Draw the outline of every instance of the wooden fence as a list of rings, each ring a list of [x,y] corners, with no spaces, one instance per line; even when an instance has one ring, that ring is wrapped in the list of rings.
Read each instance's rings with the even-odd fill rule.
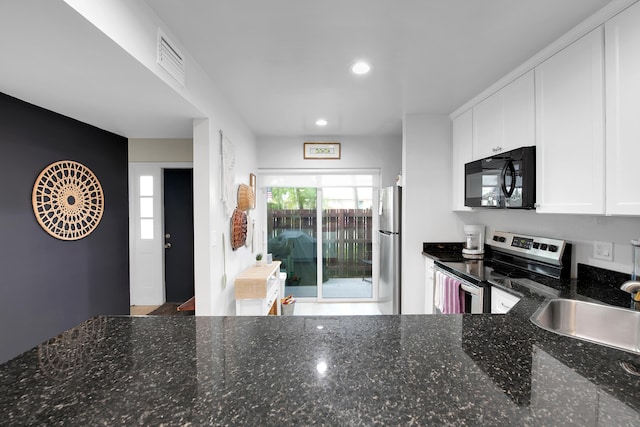
[[[330,278],[371,277],[372,241],[373,226],[371,209],[323,209],[322,228],[323,275],[325,280]],[[288,248],[279,254],[274,251],[274,258],[281,256],[283,263],[290,262],[285,267],[290,276],[301,268],[300,263],[316,263],[315,259],[309,259],[310,250],[313,258],[316,254],[315,243],[317,237],[317,223],[316,210],[273,210],[269,209],[267,214],[269,250],[286,244]],[[299,235],[306,234],[309,238]]]

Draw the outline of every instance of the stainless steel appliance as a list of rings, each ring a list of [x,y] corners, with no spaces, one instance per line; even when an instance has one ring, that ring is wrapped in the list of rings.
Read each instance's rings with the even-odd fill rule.
[[[533,209],[535,205],[535,147],[524,147],[465,164],[465,205],[469,207],[506,208]]]
[[[513,281],[547,297],[557,296],[557,291],[541,282],[549,281],[557,282],[569,278],[571,262],[571,244],[563,240],[499,231],[493,231],[488,234],[485,240],[485,258],[481,260],[469,260],[462,257],[453,258],[450,250],[440,259],[436,253],[435,268],[436,272],[451,280],[460,282],[460,298],[465,300],[461,307],[461,312],[470,313],[491,313],[490,288],[494,284],[504,288],[510,288]],[[443,312],[437,305],[437,298],[433,296],[436,303],[435,312]],[[437,294],[438,281],[431,291]]]
[[[570,274],[571,244],[561,239],[546,238],[499,231],[495,231],[487,237],[486,244],[492,248],[492,267],[494,271],[512,277],[526,275],[530,273],[557,279],[568,279]]]
[[[446,270],[437,265],[434,267],[435,275],[435,291],[436,295],[434,297],[435,307],[433,312],[439,314],[466,313],[477,314],[487,312],[485,305],[489,299],[485,297],[487,286],[479,281],[473,282],[464,278],[462,276]],[[460,300],[452,310],[452,303],[446,301],[448,297],[440,294],[446,292],[444,282],[449,282],[448,286],[454,286],[456,290],[454,297]],[[480,261],[474,264],[480,267],[483,263]]]
[[[402,190],[400,186],[384,187],[380,192],[379,213],[379,252],[380,256],[379,269],[379,296],[380,308],[383,314],[401,314],[401,206]]]

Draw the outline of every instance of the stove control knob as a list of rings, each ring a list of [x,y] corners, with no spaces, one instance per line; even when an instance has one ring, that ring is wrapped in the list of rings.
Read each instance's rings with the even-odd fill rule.
[[[554,245],[549,245],[549,249],[547,249],[551,252],[557,252],[558,250],[558,246]]]
[[[541,250],[547,250],[548,246],[547,244],[541,244],[540,247]]]
[[[502,236],[500,238],[499,236],[499,240],[502,244],[503,243],[506,241],[506,238]]]
[[[540,245],[539,242],[533,242],[533,248],[535,249],[539,249]]]
[[[493,237],[493,241],[499,241],[499,237],[495,235]]]

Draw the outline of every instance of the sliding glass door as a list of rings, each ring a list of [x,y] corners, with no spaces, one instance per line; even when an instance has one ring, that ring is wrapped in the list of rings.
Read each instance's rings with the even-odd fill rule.
[[[323,298],[373,298],[372,275],[373,260],[372,243],[372,230],[373,225],[372,210],[372,188],[354,187],[328,187],[322,189],[322,233],[323,277],[322,294]]]
[[[336,186],[334,180],[329,180],[333,185],[310,187],[266,187],[267,217],[267,252],[271,253],[274,260],[282,261],[281,270],[287,273],[285,293],[300,298],[368,300],[376,297],[374,273],[376,268],[374,249],[374,190],[371,185]],[[341,183],[350,181],[336,179]]]

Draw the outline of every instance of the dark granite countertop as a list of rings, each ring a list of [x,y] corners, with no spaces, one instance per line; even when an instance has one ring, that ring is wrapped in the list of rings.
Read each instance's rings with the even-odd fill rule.
[[[0,411],[3,425],[462,425],[638,425],[640,421],[640,377],[627,373],[620,362],[640,367],[640,356],[554,334],[535,327],[528,319],[544,298],[523,289],[516,289],[524,298],[506,315],[424,315],[317,317],[211,317],[185,316],[96,317],[0,366]],[[565,296],[578,292],[579,283],[573,281]]]

